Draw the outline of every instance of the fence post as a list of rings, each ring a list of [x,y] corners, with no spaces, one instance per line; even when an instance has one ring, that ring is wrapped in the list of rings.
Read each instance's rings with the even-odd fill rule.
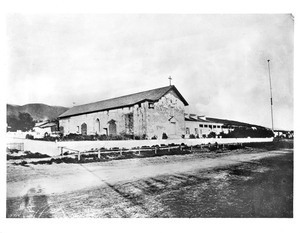
[[[81,158],[81,154],[79,150],[78,152],[78,160],[79,162]]]
[[[102,158],[101,157],[101,153],[99,148],[98,153],[98,159]]]
[[[157,147],[155,147],[155,154],[157,154]]]
[[[138,147],[138,148],[139,156],[141,152],[140,151],[140,147]]]
[[[168,152],[170,152],[170,146],[168,146]]]
[[[180,144],[180,151],[182,151],[182,146]]]
[[[193,149],[191,144],[191,152],[193,151],[192,148]]]
[[[63,153],[63,147],[61,147],[61,153],[60,153],[62,157]]]
[[[122,147],[120,150],[120,154],[122,157]]]

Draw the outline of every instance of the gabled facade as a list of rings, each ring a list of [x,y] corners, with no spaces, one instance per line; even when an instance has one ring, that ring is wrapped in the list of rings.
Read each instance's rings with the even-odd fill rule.
[[[76,106],[63,113],[59,118],[59,126],[64,135],[72,133],[87,135],[103,134],[108,135],[121,135],[125,134],[149,138],[155,137],[160,139],[164,133],[170,138],[181,138],[185,133],[185,128],[184,107],[189,105],[174,85],[124,96],[106,100],[84,105]]]

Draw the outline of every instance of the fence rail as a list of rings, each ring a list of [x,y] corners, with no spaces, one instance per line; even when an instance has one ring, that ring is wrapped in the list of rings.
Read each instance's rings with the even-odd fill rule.
[[[64,149],[68,151],[73,151],[77,152],[77,157],[79,161],[81,157],[82,152],[83,153],[88,154],[93,154],[97,153],[99,159],[101,158],[101,154],[120,153],[121,157],[125,152],[138,152],[139,156],[140,155],[142,151],[154,151],[155,154],[157,154],[158,150],[168,150],[170,153],[171,149],[178,149],[178,148],[182,151],[184,146],[180,145],[178,146],[159,147],[156,146],[151,148],[141,148],[131,149],[121,148],[117,150],[104,150],[104,151],[100,149],[88,151],[80,151],[64,147],[60,147],[61,151],[61,156],[65,155],[64,154],[63,151]],[[191,152],[192,150],[192,145],[191,147]],[[202,146],[201,147],[202,149]]]

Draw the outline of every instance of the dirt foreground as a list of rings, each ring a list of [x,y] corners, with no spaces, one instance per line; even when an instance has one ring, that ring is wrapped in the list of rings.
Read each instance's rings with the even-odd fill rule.
[[[208,170],[220,167],[224,167],[253,161],[265,158],[291,153],[294,150],[288,149],[279,150],[255,153],[244,153],[240,154],[234,153],[227,154],[214,158],[205,158],[200,154],[182,155],[166,156],[151,158],[120,160],[98,163],[72,164],[33,165],[27,167],[23,166],[18,166],[7,163],[7,198],[20,197],[30,193],[30,190],[35,190],[46,195],[58,194],[99,187],[108,187],[117,183],[131,181],[164,175],[185,173],[196,170]]]

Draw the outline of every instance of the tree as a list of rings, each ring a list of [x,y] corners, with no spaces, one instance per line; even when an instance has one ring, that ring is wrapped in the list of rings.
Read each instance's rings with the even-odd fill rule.
[[[35,124],[35,121],[34,123],[33,119],[29,113],[26,113],[20,112],[18,118],[19,116],[20,130],[25,131],[27,131],[33,128]]]
[[[14,115],[10,116],[11,115],[7,116],[7,125],[11,128],[7,128],[7,131],[16,131],[18,127],[18,123],[19,119],[15,116]]]
[[[10,131],[15,131],[19,130],[23,131],[27,131],[33,128],[35,124],[35,123],[33,119],[29,113],[19,112],[19,113],[18,117],[14,116],[8,116],[7,119],[7,124],[11,127]]]

